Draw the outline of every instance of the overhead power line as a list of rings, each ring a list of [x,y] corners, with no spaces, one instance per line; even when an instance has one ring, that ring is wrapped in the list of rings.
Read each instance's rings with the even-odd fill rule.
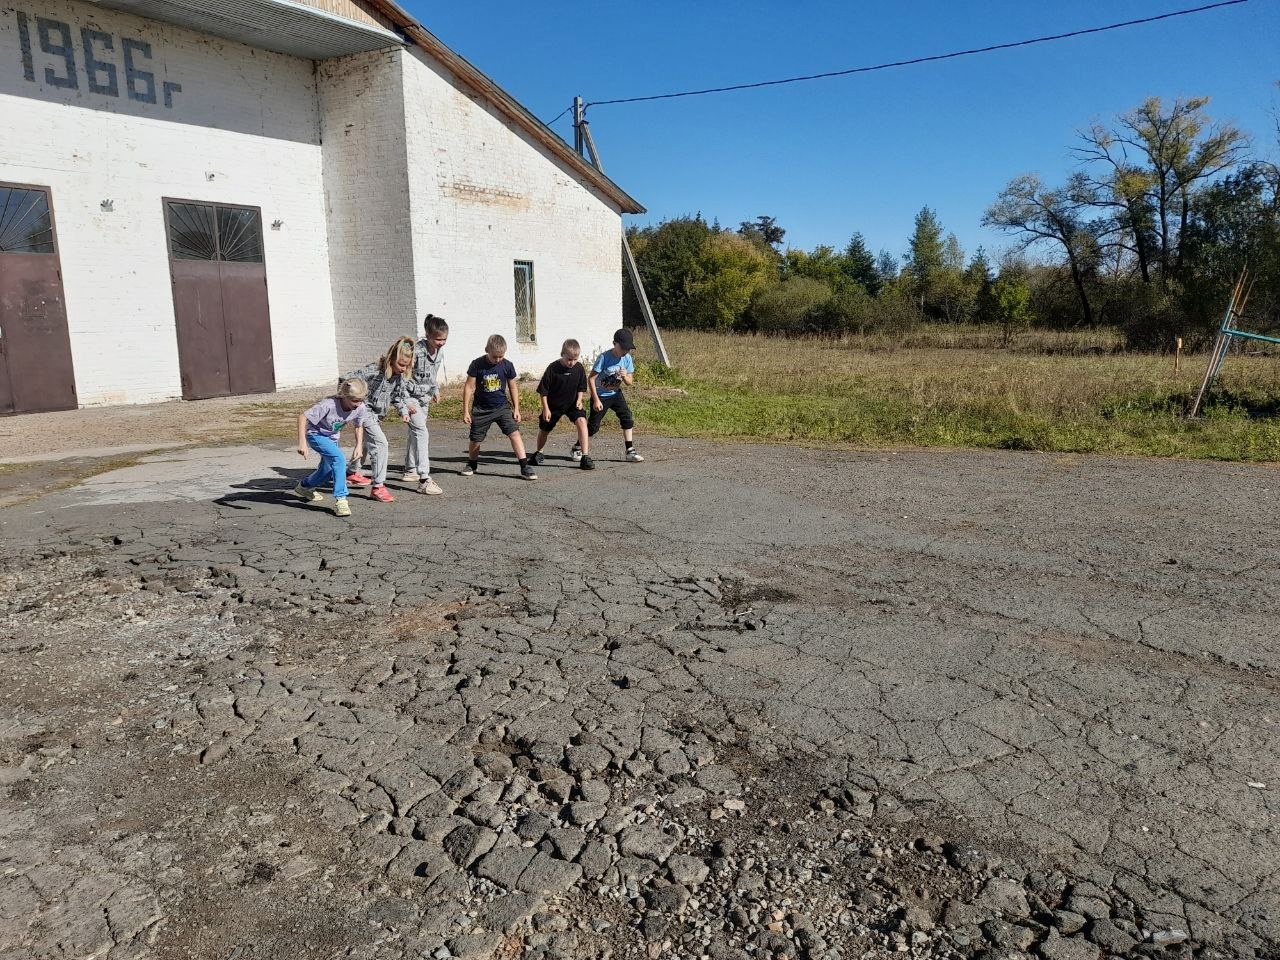
[[[1061,40],[1151,23],[1245,3],[1250,0],[1221,0],[1210,4],[1148,17],[1052,35],[947,53],[803,76],[687,91],[589,102],[586,107],[632,103],[703,95],[759,88],[864,73],[945,60]]]
[[[549,127],[556,123],[561,118],[566,115],[569,111],[573,109],[573,104],[561,111],[561,113],[551,120],[545,122],[545,126]]]

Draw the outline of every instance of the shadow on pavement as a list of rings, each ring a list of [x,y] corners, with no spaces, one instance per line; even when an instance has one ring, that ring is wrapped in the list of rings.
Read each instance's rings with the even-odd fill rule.
[[[246,504],[265,504],[306,509],[313,509],[311,505],[297,498],[293,493],[293,486],[312,471],[306,468],[288,468],[274,467],[277,477],[254,478],[232,486],[232,490],[213,500],[214,504],[240,510],[251,509]]]

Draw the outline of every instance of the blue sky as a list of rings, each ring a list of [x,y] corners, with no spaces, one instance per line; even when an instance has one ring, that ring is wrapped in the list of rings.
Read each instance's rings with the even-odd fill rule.
[[[607,173],[649,209],[640,224],[698,211],[729,226],[763,213],[776,217],[792,246],[841,245],[860,230],[872,249],[903,253],[916,211],[928,204],[969,253],[981,243],[993,254],[1011,241],[979,225],[983,211],[1012,177],[1031,170],[1055,182],[1074,169],[1070,151],[1075,132],[1096,118],[1106,120],[1150,97],[1211,96],[1210,115],[1233,121],[1254,136],[1257,151],[1277,158],[1274,114],[1280,106],[1280,1],[1252,0],[1245,4],[1091,36],[931,64],[743,92],[591,109],[588,116]],[[1144,17],[1199,5],[1196,1],[1048,3],[1043,0],[935,0],[876,4],[831,0],[785,3],[780,0],[652,0],[644,4],[558,0],[535,4],[496,0],[479,5],[401,1],[430,30],[497,81],[546,122],[579,95],[591,101],[757,81],[841,69],[1006,42]],[[571,124],[563,117],[553,128],[571,140]]]

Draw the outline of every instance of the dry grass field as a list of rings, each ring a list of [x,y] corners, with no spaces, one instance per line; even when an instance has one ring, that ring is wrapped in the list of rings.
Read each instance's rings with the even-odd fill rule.
[[[637,336],[637,385],[627,391],[643,437],[648,432],[697,438],[871,447],[970,447],[1280,462],[1280,353],[1230,356],[1204,418],[1191,422],[1183,416],[1198,387],[1207,358],[1204,354],[1185,356],[1176,376],[1172,356],[1123,352],[1118,337],[1109,331],[1027,332],[1005,348],[996,329],[960,326],[926,326],[895,335],[877,334],[840,340],[786,339],[680,331],[664,334],[675,368],[670,371],[656,363],[646,335]],[[79,445],[91,446],[102,433],[102,418],[128,434],[145,415],[153,437],[179,442],[241,442],[292,437],[297,411],[312,402],[315,392],[306,390],[248,403],[208,401],[200,418],[186,405],[112,409],[87,419],[76,413],[42,415],[59,436],[83,419]],[[533,433],[538,401],[533,389],[542,370],[528,369],[522,385],[526,435]],[[453,384],[431,416],[439,421],[460,419],[460,386]],[[26,451],[20,435],[8,439],[15,456]],[[614,434],[617,424],[611,417],[604,430]]]
[[[687,436],[879,446],[955,446],[1270,461],[1280,460],[1280,355],[1231,355],[1205,417],[1191,422],[1183,415],[1203,376],[1206,355],[1183,356],[1181,373],[1175,374],[1173,356],[1120,352],[1119,341],[1111,333],[1027,333],[1010,348],[1000,346],[998,331],[972,327],[927,327],[894,337],[876,335],[838,340],[797,340],[679,331],[664,335],[675,369],[669,371],[654,363],[646,338],[640,337],[641,376],[632,400],[643,428]]]

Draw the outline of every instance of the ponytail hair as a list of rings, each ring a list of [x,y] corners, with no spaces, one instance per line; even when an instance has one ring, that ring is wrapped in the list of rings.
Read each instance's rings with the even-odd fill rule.
[[[415,352],[415,341],[408,337],[400,337],[393,343],[380,363],[380,371],[383,377],[389,378],[395,375],[396,362],[407,359],[412,362]]]

